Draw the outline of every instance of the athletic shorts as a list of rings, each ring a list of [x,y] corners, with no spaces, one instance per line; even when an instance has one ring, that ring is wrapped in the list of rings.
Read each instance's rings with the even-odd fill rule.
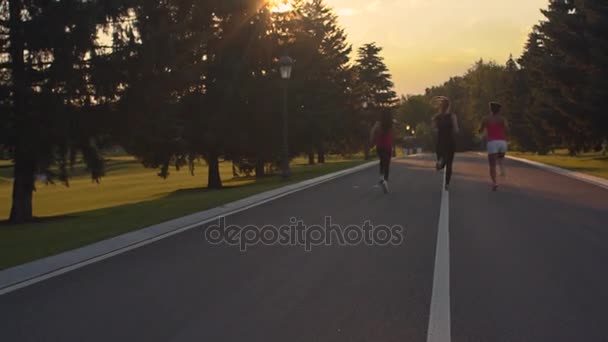
[[[488,142],[487,145],[488,154],[492,155],[493,154],[502,154],[502,155],[506,154],[508,146],[507,142],[504,140],[494,140]]]

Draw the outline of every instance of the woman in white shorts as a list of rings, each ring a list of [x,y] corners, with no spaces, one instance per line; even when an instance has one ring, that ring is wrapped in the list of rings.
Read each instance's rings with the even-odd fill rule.
[[[493,191],[497,191],[498,187],[496,172],[496,166],[500,167],[501,177],[506,175],[503,163],[508,147],[507,138],[507,133],[509,128],[506,119],[501,114],[502,105],[495,102],[490,102],[490,112],[492,113],[484,118],[480,129],[480,133],[486,131],[487,141],[488,158],[490,167],[490,175],[493,183],[492,188]]]

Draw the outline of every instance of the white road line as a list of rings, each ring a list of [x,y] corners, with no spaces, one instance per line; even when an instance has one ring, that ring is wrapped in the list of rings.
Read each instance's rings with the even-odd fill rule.
[[[451,342],[450,294],[450,287],[449,232],[449,192],[445,190],[445,172],[444,174],[438,230],[433,285],[427,338],[427,342]]]

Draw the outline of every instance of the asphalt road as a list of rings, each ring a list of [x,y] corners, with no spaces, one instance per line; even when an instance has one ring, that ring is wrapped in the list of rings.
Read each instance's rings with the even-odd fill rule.
[[[441,198],[442,173],[434,172],[432,159],[425,157],[394,161],[389,196],[375,186],[377,169],[360,172],[286,197],[229,217],[227,223],[237,225],[284,225],[294,216],[308,224],[322,224],[326,215],[342,227],[371,220],[373,224],[402,225],[405,229],[405,240],[400,246],[316,246],[310,253],[299,247],[257,245],[242,253],[236,247],[211,245],[203,238],[203,228],[192,230],[0,297],[0,341],[427,341]],[[474,154],[457,155],[449,208],[449,232],[450,296],[448,302],[452,341],[608,341],[608,191],[515,162],[508,162],[508,177],[499,193],[491,193],[484,159]]]

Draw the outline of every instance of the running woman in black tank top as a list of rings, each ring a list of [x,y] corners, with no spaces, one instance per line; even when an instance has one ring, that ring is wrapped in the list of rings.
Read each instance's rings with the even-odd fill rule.
[[[459,129],[456,115],[452,114],[450,111],[450,102],[448,98],[441,96],[433,99],[434,103],[438,103],[440,112],[433,117],[433,126],[436,130],[437,134],[437,143],[436,147],[437,159],[437,171],[446,168],[446,190],[448,190],[452,175],[453,165],[455,150],[455,134],[459,132]]]

